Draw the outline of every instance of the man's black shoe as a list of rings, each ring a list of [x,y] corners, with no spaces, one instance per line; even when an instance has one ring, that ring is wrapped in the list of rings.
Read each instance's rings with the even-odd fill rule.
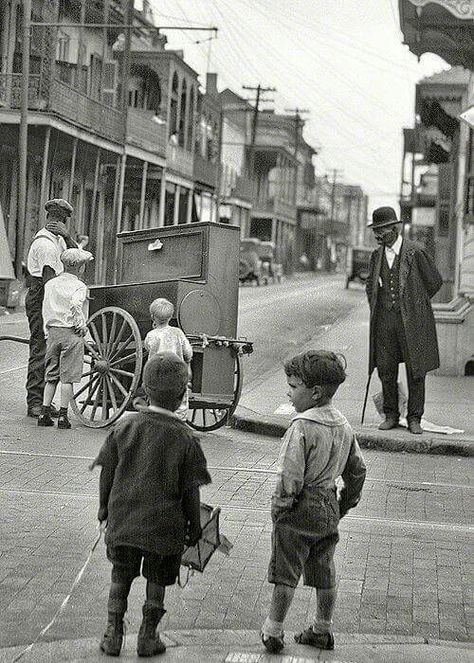
[[[35,405],[28,407],[27,412],[27,417],[37,418],[41,415],[42,411],[42,405]],[[50,408],[50,416],[53,418],[59,418],[59,410],[52,405]]]
[[[54,426],[54,422],[50,415],[46,413],[45,414],[41,414],[38,418],[37,425],[41,427],[49,427]]]
[[[416,419],[412,419],[414,420],[408,420],[408,428],[410,433],[415,434],[422,434],[423,430],[420,423],[421,422]]]
[[[381,430],[389,430],[398,427],[399,423],[399,420],[393,417],[388,417],[379,425],[378,429]]]
[[[33,405],[28,407],[27,411],[27,415],[28,417],[37,418],[41,415],[42,410],[42,406],[40,405]]]

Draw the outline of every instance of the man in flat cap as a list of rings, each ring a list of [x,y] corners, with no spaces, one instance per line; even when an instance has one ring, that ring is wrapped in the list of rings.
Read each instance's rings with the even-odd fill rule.
[[[45,204],[46,216],[46,225],[37,232],[30,246],[27,259],[27,273],[26,282],[28,290],[25,301],[25,305],[30,331],[29,358],[26,387],[27,393],[27,415],[36,418],[40,415],[43,398],[46,343],[43,328],[42,308],[45,283],[62,272],[64,268],[60,258],[62,252],[68,248],[74,248],[78,246],[68,232],[67,223],[73,212],[72,206],[65,199],[52,199]]]
[[[370,322],[369,375],[376,366],[382,384],[384,420],[379,427],[382,431],[397,427],[399,420],[398,385],[398,363],[405,363],[408,383],[408,405],[407,420],[410,433],[422,434],[421,420],[424,410],[426,373],[439,367],[439,355],[434,317],[430,300],[442,286],[442,278],[431,258],[420,244],[403,238],[399,233],[399,221],[394,209],[390,207],[380,207],[373,212],[371,227],[379,247],[371,255],[369,276],[365,285],[370,307]]]

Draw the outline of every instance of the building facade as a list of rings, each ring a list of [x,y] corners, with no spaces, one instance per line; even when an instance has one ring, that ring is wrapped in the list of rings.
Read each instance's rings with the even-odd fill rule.
[[[474,3],[448,0],[399,0],[400,23],[405,42],[413,53],[419,56],[426,52],[436,53],[452,67],[450,80],[425,80],[417,93],[417,106],[420,111],[421,135],[414,135],[411,148],[416,151],[412,158],[414,167],[417,153],[429,164],[437,165],[437,198],[434,216],[437,231],[444,243],[439,245],[443,256],[439,258],[445,281],[442,295],[443,301],[433,304],[441,355],[440,373],[449,375],[474,375],[474,226],[473,127],[459,119],[459,113],[470,107],[474,102]],[[458,76],[462,76],[461,87],[452,95],[453,82],[458,81]],[[433,213],[427,218],[433,220]]]
[[[89,246],[95,257],[95,280],[99,283],[112,283],[115,279],[117,247],[115,237],[120,231],[214,219],[217,160],[215,123],[206,123],[206,134],[201,134],[202,120],[212,115],[199,93],[198,74],[184,62],[181,52],[165,49],[166,38],[153,28],[147,10],[131,13],[130,50],[126,50],[123,25],[130,17],[123,14],[121,2],[115,0],[86,3],[79,0],[33,0],[32,21],[59,24],[53,27],[33,26],[31,30],[30,67],[28,105],[28,177],[25,227],[22,231],[25,256],[32,237],[44,221],[44,202],[51,197],[66,197],[75,208],[73,219],[74,233],[89,235]],[[0,6],[0,203],[3,209],[10,251],[15,255],[18,232],[18,168],[21,67],[21,2],[10,0]],[[107,29],[78,26],[87,23],[112,24]]]

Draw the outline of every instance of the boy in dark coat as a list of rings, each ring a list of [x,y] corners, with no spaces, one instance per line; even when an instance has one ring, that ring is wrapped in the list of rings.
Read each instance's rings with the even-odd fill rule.
[[[146,364],[143,377],[143,385],[151,405],[141,409],[138,415],[127,418],[117,424],[107,438],[94,464],[101,465],[99,522],[106,523],[107,555],[113,566],[108,605],[108,626],[99,647],[107,654],[119,656],[123,637],[123,618],[127,608],[127,599],[133,579],[142,573],[147,580],[143,619],[138,636],[137,651],[139,656],[151,656],[165,652],[166,647],[155,630],[165,611],[163,605],[166,586],[174,584],[178,576],[184,544],[195,545],[200,537],[200,485],[209,484],[211,480],[199,442],[189,427],[174,414],[182,399],[189,379],[187,365],[173,353],[162,353],[154,356]]]
[[[422,434],[421,419],[424,410],[426,373],[439,367],[439,355],[434,317],[430,300],[442,286],[442,278],[429,255],[420,244],[404,239],[397,229],[400,223],[392,207],[380,207],[373,212],[372,229],[379,246],[371,255],[369,276],[365,285],[370,307],[370,344],[369,375],[376,366],[382,384],[385,421],[378,427],[382,430],[396,428],[399,420],[398,387],[398,364],[405,362],[408,384],[408,407],[407,420],[410,433]]]

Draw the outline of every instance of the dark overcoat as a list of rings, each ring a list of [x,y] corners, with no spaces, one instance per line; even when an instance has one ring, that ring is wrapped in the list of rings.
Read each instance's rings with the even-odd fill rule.
[[[401,313],[408,347],[409,365],[416,379],[439,367],[439,354],[434,317],[430,300],[442,285],[442,279],[432,259],[420,244],[404,239],[401,247],[399,267],[399,292]],[[369,272],[369,276],[366,283],[366,291],[370,307],[369,373],[370,375],[376,366],[375,344],[377,305],[380,271],[385,248],[381,246],[371,254]]]

